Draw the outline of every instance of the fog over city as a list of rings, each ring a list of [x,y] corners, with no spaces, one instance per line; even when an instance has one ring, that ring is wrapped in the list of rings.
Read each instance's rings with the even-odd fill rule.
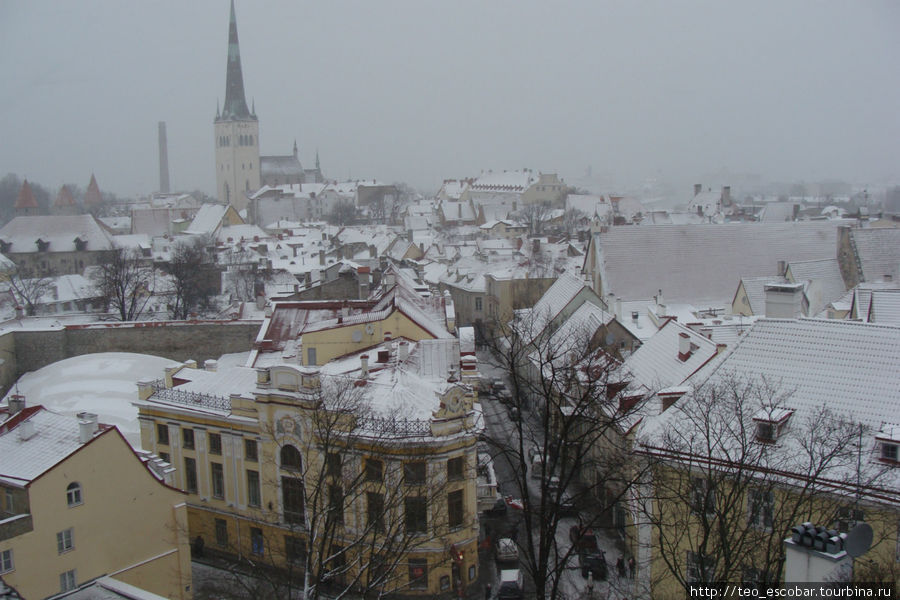
[[[860,184],[895,183],[898,179],[900,80],[900,5],[892,1],[850,2],[510,2],[253,2],[235,1],[246,95],[259,117],[262,154],[289,154],[296,139],[302,164],[312,166],[318,150],[327,177],[407,182],[425,192],[435,192],[443,178],[475,176],[483,169],[536,169],[577,181],[587,173],[612,190],[653,179],[685,185],[713,173],[753,173],[771,181],[840,179]],[[93,171],[104,190],[129,196],[158,190],[157,121],[167,121],[172,188],[215,193],[212,121],[225,93],[228,1],[94,2],[3,2],[0,6],[0,71],[4,73],[1,170],[54,187],[70,181],[85,185]]]

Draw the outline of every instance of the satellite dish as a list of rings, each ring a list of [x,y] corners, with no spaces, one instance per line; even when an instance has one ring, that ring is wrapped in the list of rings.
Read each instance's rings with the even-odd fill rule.
[[[861,556],[869,550],[873,541],[874,536],[872,528],[868,523],[859,523],[848,533],[844,543],[844,548],[848,555],[854,558]]]

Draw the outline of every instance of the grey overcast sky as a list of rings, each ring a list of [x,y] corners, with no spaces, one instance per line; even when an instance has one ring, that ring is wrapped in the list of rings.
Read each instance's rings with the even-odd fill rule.
[[[575,179],[588,169],[618,183],[657,177],[688,181],[709,172],[757,173],[771,180],[843,179],[858,182],[898,182],[900,176],[900,4],[894,0],[618,1],[456,0],[449,2],[411,0],[235,1],[246,95],[256,103],[262,154],[288,154],[296,138],[302,163],[311,166],[318,148],[326,177],[406,181],[426,191],[436,191],[441,179],[476,175],[483,169],[533,168]],[[12,172],[52,187],[71,181],[85,187],[93,171],[102,189],[126,196],[158,190],[157,121],[167,121],[172,186],[214,192],[213,120],[217,102],[224,99],[229,1],[0,0],[0,175]]]

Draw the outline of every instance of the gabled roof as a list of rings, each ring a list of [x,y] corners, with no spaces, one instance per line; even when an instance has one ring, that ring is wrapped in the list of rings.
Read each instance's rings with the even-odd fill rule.
[[[85,206],[97,205],[102,203],[102,197],[94,174],[92,173],[90,181],[84,196],[84,202]]]
[[[784,277],[772,276],[774,277],[763,277],[741,278],[742,285],[753,315],[764,316],[766,308],[766,301],[765,286],[772,283],[787,283]]]
[[[649,299],[662,289],[667,299],[678,302],[707,303],[724,306],[733,299],[735,280],[740,277],[776,274],[778,261],[814,260],[834,256],[837,243],[837,224],[830,222],[799,222],[793,223],[762,224],[758,223],[613,227],[598,236],[604,294],[612,293],[627,299]]]
[[[861,268],[861,281],[874,282],[883,279],[885,275],[891,275],[894,281],[900,281],[900,237],[900,228],[856,228],[849,230]]]
[[[220,226],[229,206],[216,204],[203,204],[197,212],[185,233],[198,234],[213,234]]]
[[[552,284],[534,306],[531,311],[529,334],[532,340],[542,332],[584,288],[588,287],[582,279],[573,273],[565,272]]]
[[[717,344],[704,336],[677,322],[669,320],[624,361],[624,367],[633,377],[633,385],[639,385],[653,392],[681,384],[716,355],[718,351]],[[683,361],[679,356],[679,346],[682,335],[686,335],[689,341],[691,350],[689,356]]]
[[[0,428],[0,480],[19,486],[27,485],[86,444],[81,442],[78,421],[70,416],[52,412],[39,405],[25,409],[8,420]],[[21,439],[17,432],[24,422],[29,422],[33,428],[33,435],[25,439]],[[108,425],[100,425],[93,439],[115,429]]]
[[[872,291],[868,314],[863,320],[873,323],[900,325],[900,289],[885,289]]]
[[[25,253],[37,251],[36,240],[40,239],[49,243],[48,252],[62,252],[75,251],[75,238],[87,242],[86,250],[91,251],[113,250],[112,236],[106,233],[90,213],[85,215],[57,216],[20,216],[15,218],[0,229],[0,240],[11,245],[7,253]]]
[[[75,206],[76,202],[72,194],[66,185],[63,185],[60,189],[53,206],[60,207],[64,207]]]
[[[795,261],[788,264],[787,272],[795,282],[804,284],[805,293],[809,302],[809,316],[815,316],[831,303],[841,298],[846,293],[846,287],[836,257],[818,260],[804,261]]]
[[[284,177],[293,176],[300,176],[304,175],[304,171],[300,162],[294,155],[286,155],[284,156],[260,156],[260,172],[263,177],[275,177],[280,176]]]

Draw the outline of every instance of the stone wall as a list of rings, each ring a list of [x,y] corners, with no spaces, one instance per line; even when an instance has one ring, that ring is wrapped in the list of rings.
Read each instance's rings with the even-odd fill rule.
[[[260,327],[259,321],[203,321],[199,322],[168,322],[110,323],[68,326],[50,330],[19,330],[0,335],[0,357],[4,361],[0,368],[0,387],[5,391],[24,373],[70,357],[101,352],[127,352],[156,355],[178,361],[194,359],[200,364],[207,359],[217,359],[224,354],[250,351]]]

